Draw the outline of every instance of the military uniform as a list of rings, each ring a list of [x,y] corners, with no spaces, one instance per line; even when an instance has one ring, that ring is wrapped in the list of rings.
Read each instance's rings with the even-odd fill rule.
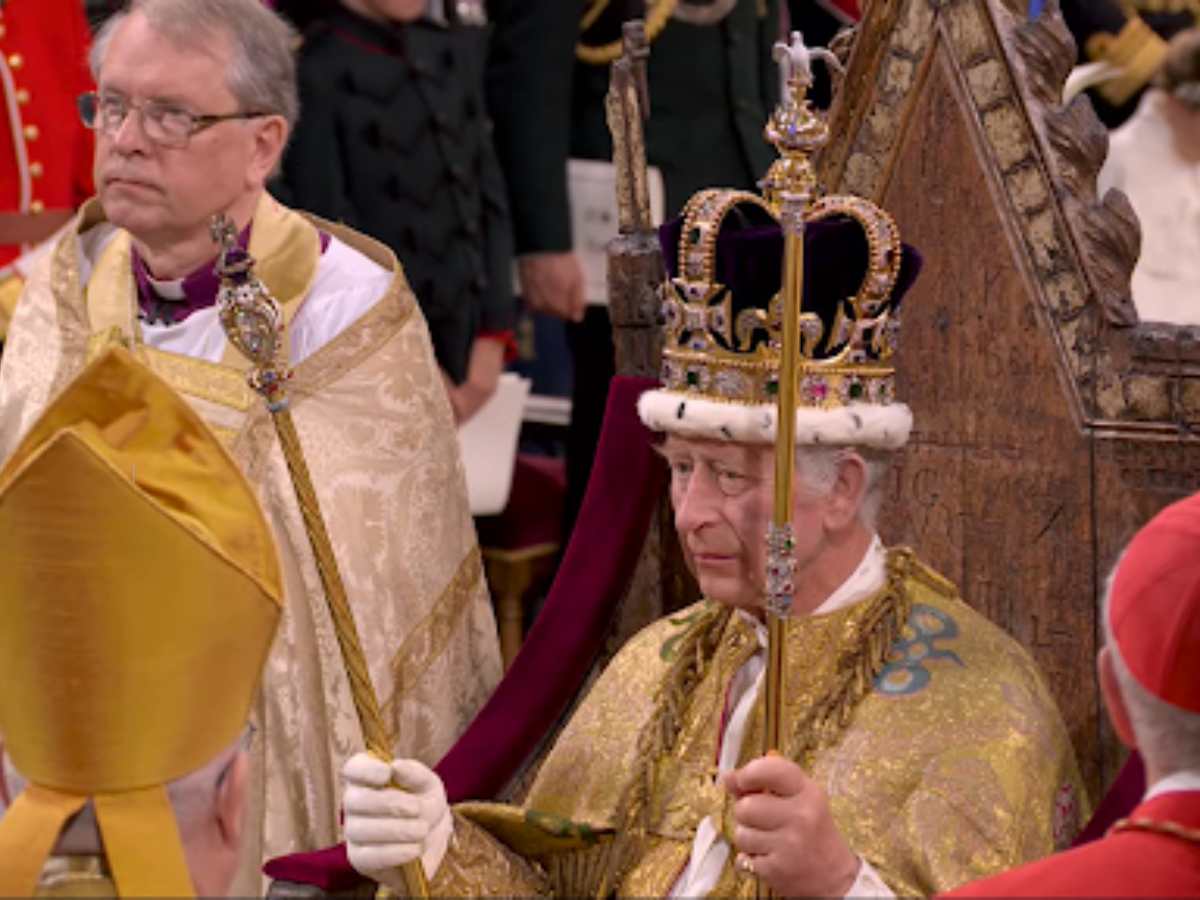
[[[1179,31],[1200,24],[1200,0],[1061,0],[1062,11],[1079,47],[1081,62],[1108,61],[1126,70],[1121,77],[1103,84],[1092,91],[1093,101],[1101,118],[1110,128],[1119,125],[1133,114],[1140,94],[1147,86],[1165,57],[1167,40]]]
[[[572,247],[567,178],[573,49],[578,32],[578,9],[569,0],[490,0],[488,10],[494,29],[490,43],[487,73],[487,102],[494,124],[494,143],[507,185],[515,249],[518,255],[569,251]]]
[[[23,273],[13,266],[16,260],[54,232],[56,225],[94,192],[92,173],[93,140],[75,111],[75,98],[92,87],[86,64],[90,35],[80,0],[9,0],[0,4],[0,91],[7,114],[0,117],[0,339],[17,300]]]
[[[778,72],[770,52],[779,35],[779,5],[777,0],[736,0],[723,18],[710,24],[695,24],[681,18],[693,4],[680,1],[673,16],[652,42],[647,67],[651,116],[645,127],[648,163],[661,169],[665,183],[667,216],[676,215],[690,196],[705,186],[716,184],[752,189],[773,162],[773,153],[761,134],[778,95]],[[575,71],[572,155],[579,158],[612,160],[612,147],[603,104],[609,81],[608,65],[579,61]],[[619,38],[623,7],[614,1],[583,36],[584,45],[597,47]],[[654,2],[646,14],[652,15]]]
[[[457,384],[465,379],[472,341],[480,334],[500,334],[512,327],[511,259],[512,244],[504,182],[491,141],[484,92],[487,29],[458,23],[443,27],[422,23],[388,26],[338,6],[308,32],[299,60],[302,115],[283,166],[286,193],[294,205],[354,227],[387,244],[396,253],[429,323],[438,362]]]

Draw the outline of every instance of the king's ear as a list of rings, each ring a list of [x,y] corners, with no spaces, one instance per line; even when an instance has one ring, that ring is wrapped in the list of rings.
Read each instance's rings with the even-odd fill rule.
[[[855,451],[849,450],[839,455],[837,474],[832,487],[827,496],[824,516],[827,530],[834,532],[840,532],[854,526],[860,519],[860,512],[864,501],[867,482],[867,466],[861,455]]]

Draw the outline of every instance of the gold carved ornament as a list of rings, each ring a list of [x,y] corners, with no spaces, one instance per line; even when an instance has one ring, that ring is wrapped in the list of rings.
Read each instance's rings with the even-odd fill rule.
[[[775,404],[779,388],[780,345],[784,313],[781,295],[773,298],[767,311],[751,307],[734,316],[728,288],[716,279],[716,243],[723,221],[736,206],[751,205],[774,217],[766,200],[750,192],[713,189],[697,192],[685,207],[683,229],[678,254],[678,274],[664,289],[665,344],[662,377],[664,389],[723,403]],[[804,213],[806,223],[842,216],[857,220],[868,240],[869,268],[857,292],[847,300],[829,331],[815,313],[800,314],[798,382],[802,402],[806,407],[832,409],[857,401],[888,403],[894,396],[894,368],[888,364],[893,352],[894,324],[880,311],[898,280],[902,256],[899,230],[890,214],[869,201],[853,196],[831,196],[813,202]],[[864,365],[861,358],[868,347],[883,366]],[[818,356],[844,344],[845,350],[830,359]],[[755,344],[756,335],[768,338]]]

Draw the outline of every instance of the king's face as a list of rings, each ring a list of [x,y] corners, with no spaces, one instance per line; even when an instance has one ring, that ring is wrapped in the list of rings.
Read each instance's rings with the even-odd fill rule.
[[[706,598],[758,614],[765,607],[766,537],[772,518],[774,495],[773,446],[686,438],[669,434],[660,450],[669,465],[675,524],[686,559]],[[792,523],[796,536],[797,580],[821,566],[830,540],[825,523],[826,500],[805,489],[801,478],[797,478],[793,492]]]

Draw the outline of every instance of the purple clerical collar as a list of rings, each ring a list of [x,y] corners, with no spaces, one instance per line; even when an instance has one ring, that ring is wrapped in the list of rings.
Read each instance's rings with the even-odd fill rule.
[[[137,250],[134,246],[131,253],[133,271],[137,285],[140,315],[141,320],[152,325],[173,325],[182,323],[192,314],[215,304],[221,279],[214,272],[217,256],[177,282],[181,295],[177,297],[166,296],[155,288],[154,280]],[[250,229],[249,223],[239,234],[238,245],[244,250],[248,244]]]
[[[173,325],[182,323],[195,312],[213,306],[216,302],[221,279],[215,273],[217,256],[179,281],[168,283],[177,286],[178,297],[166,297],[156,289],[154,280],[136,248],[132,247],[131,258],[133,271],[138,290],[140,319],[150,325]],[[238,236],[238,247],[245,251],[248,245],[251,227],[249,223]],[[332,235],[324,231],[319,231],[320,251],[322,256],[330,245]]]

